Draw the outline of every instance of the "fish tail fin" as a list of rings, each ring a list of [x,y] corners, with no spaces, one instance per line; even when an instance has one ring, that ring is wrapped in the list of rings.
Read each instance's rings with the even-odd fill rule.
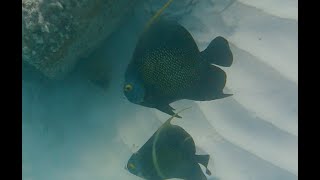
[[[153,22],[157,20],[157,19],[162,13],[173,1],[174,0],[168,0],[166,4],[164,4],[164,6],[156,12],[154,16],[152,17],[151,18],[147,23],[145,27],[145,31],[146,30],[151,26]]]
[[[175,117],[179,117],[178,114],[188,109],[192,108],[193,107],[188,107],[186,108],[185,108],[177,112],[173,115],[171,115],[173,116],[169,118],[165,123],[171,123],[171,122],[174,118]]]
[[[232,65],[233,61],[233,55],[229,46],[229,45],[228,41],[224,38],[220,36],[219,36],[212,40],[211,42],[207,48],[203,51],[201,53],[201,57],[203,58],[210,63],[225,67],[229,67]]]
[[[211,175],[211,171],[207,168],[209,162],[210,156],[211,155],[195,155],[196,159],[197,162],[203,165],[206,169],[206,173],[207,175]]]

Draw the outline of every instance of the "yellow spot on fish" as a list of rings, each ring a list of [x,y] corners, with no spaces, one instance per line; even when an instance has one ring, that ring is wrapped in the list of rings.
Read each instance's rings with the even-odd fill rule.
[[[126,86],[125,84],[124,91],[128,92],[132,90],[133,88],[134,87],[130,84],[127,84]]]
[[[129,163],[128,166],[129,169],[135,169],[135,165],[131,163]]]

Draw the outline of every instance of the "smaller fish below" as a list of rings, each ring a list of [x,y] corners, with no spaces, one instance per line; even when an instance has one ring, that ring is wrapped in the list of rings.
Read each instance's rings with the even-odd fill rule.
[[[206,49],[200,52],[197,45],[189,32],[177,22],[162,19],[154,22],[143,32],[137,44],[132,58],[126,70],[123,91],[128,100],[132,103],[151,108],[155,108],[167,114],[174,115],[173,109],[169,104],[178,100],[187,99],[197,101],[207,101],[224,98],[233,95],[222,93],[225,86],[227,77],[224,71],[216,65],[227,67],[231,66],[233,62],[233,55],[230,49],[228,41],[224,38],[219,36],[212,40]]]
[[[162,180],[174,178],[178,178],[188,180],[207,180],[207,178],[201,170],[199,163],[206,167],[206,174],[211,176],[211,172],[207,168],[210,157],[209,155],[196,155],[196,147],[193,138],[184,129],[179,126],[171,124],[171,120],[178,115],[179,111],[166,121],[151,137],[139,150],[130,157],[125,168],[127,170],[131,173],[146,180]]]

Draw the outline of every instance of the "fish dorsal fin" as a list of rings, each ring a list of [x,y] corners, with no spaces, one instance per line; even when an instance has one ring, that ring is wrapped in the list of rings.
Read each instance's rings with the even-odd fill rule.
[[[147,23],[144,29],[145,32],[153,23],[153,22],[157,20],[157,19],[162,13],[173,1],[174,0],[168,0],[166,4],[164,4],[164,6],[156,12],[154,16],[151,17],[151,18]]]

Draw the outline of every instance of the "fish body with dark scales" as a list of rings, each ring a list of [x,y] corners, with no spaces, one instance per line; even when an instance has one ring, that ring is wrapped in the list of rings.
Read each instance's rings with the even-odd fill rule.
[[[224,66],[231,66],[233,58],[228,42],[224,38],[220,37],[215,38],[204,51],[200,52],[197,45],[189,32],[182,26],[176,22],[161,19],[155,22],[146,30],[142,34],[137,44],[132,58],[127,68],[125,75],[124,93],[128,100],[133,103],[148,107],[154,108],[173,116],[173,109],[169,104],[177,100],[186,99],[198,101],[206,101],[223,98],[231,95],[222,93],[226,82],[226,75],[224,71],[213,64]]]
[[[199,79],[200,72],[200,68],[193,68],[200,64],[194,60],[196,59],[189,57],[183,57],[183,54],[177,49],[168,50],[159,48],[152,52],[147,54],[147,55],[144,59],[145,63],[141,64],[139,71],[144,72],[142,75],[144,81],[152,91],[163,97],[179,97],[179,95],[183,94],[184,90],[190,88],[193,83]],[[183,58],[186,62],[190,62],[189,64],[178,62]],[[158,60],[161,59],[161,61]]]

